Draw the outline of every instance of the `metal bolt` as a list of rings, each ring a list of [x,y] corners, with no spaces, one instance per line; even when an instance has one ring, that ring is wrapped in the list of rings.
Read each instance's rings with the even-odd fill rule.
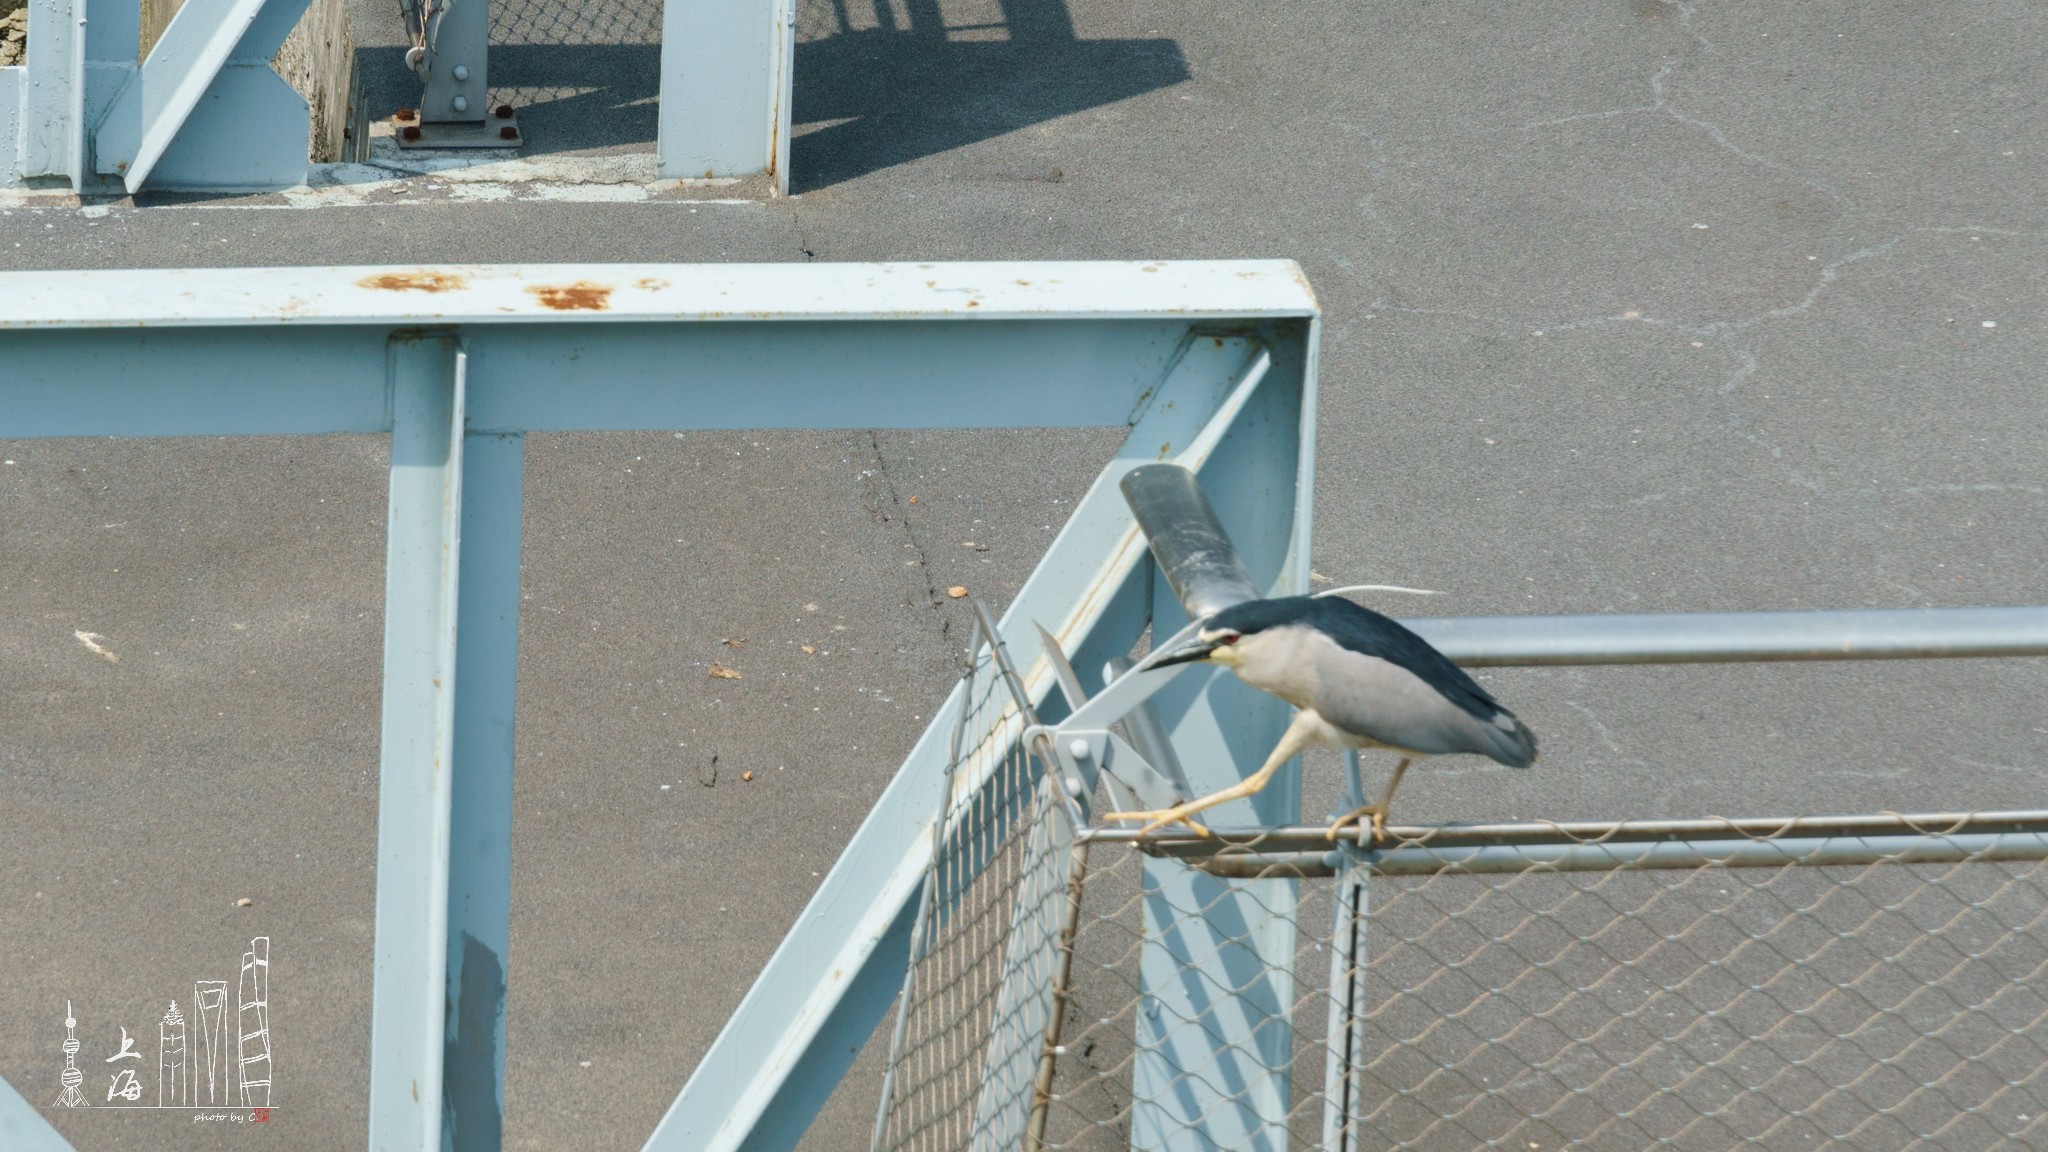
[[[466,97],[461,95],[457,95],[451,99],[451,107],[458,113],[466,111],[468,104]]]
[[[1065,787],[1070,796],[1079,799],[1086,793],[1081,781],[1076,778],[1070,777],[1065,779]]]
[[[1088,743],[1083,739],[1078,737],[1071,740],[1068,747],[1071,755],[1078,760],[1084,760],[1089,759],[1090,751]]]
[[[457,64],[452,71],[453,78],[457,81],[466,81],[469,76],[469,69],[464,65]]]
[[[501,139],[511,141],[516,141],[519,137],[518,128],[509,125],[501,128],[499,134]]]
[[[417,118],[417,113],[415,109],[409,108],[399,108],[394,115],[394,119],[401,122],[411,121]]]
[[[495,116],[500,119],[508,119],[512,118],[514,111],[511,105],[507,104],[500,104],[494,109]]]
[[[410,142],[419,140],[421,136],[421,129],[415,125],[407,125],[401,129],[401,135],[403,139]]]

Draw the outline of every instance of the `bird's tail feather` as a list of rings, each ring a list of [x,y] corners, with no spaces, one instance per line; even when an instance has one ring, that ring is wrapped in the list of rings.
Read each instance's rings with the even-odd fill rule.
[[[1492,724],[1485,726],[1492,746],[1488,754],[1498,762],[1509,767],[1523,769],[1531,767],[1538,758],[1537,740],[1533,732],[1515,716],[1503,709],[1497,713]],[[1512,725],[1511,729],[1502,726],[1503,720]]]

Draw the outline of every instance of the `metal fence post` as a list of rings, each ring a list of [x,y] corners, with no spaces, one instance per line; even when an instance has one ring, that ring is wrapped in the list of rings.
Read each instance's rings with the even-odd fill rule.
[[[489,105],[488,66],[490,23],[489,0],[406,0],[406,15],[416,46],[407,53],[407,60],[425,84],[413,122],[398,122],[398,142],[401,148],[516,148],[522,144],[516,119],[509,113],[499,117]]]
[[[1365,1008],[1371,870],[1357,846],[1348,843],[1336,850],[1341,854],[1334,904],[1334,922],[1331,936],[1322,1147],[1325,1152],[1352,1152],[1363,1147],[1358,1123],[1361,1112],[1359,1069],[1364,1060],[1363,1019]],[[1356,751],[1348,753],[1349,766],[1356,767]]]
[[[1143,939],[1132,1095],[1131,1144],[1143,1152],[1200,1152],[1218,1147],[1277,1152],[1288,1147],[1296,886],[1292,879],[1230,880],[1208,875],[1178,860],[1146,859],[1143,865]],[[1283,387],[1264,387],[1255,392],[1202,473],[1203,487],[1257,589],[1281,596],[1305,590],[1309,503],[1304,473],[1313,451],[1310,397]],[[1227,674],[1185,674],[1154,697],[1197,797],[1237,783],[1265,758],[1287,722],[1287,709],[1277,699],[1252,691]],[[1215,810],[1223,822],[1291,823],[1299,807],[1298,770],[1289,769],[1257,796]],[[1154,638],[1170,635],[1187,622],[1181,599],[1193,589],[1166,586],[1167,559],[1160,558],[1152,624]],[[1281,368],[1267,374],[1284,380],[1292,374]]]
[[[462,448],[459,599],[456,628],[453,772],[447,917],[447,1014],[443,1077],[448,1131],[444,1146],[456,1152],[495,1152],[501,1146],[505,1057],[505,1013],[511,889],[515,684],[519,614],[523,435],[467,433]]]
[[[83,174],[86,0],[30,0],[19,175],[25,180],[67,179],[75,191],[80,187]]]
[[[663,18],[657,164],[662,179],[699,179],[770,174],[778,194],[788,191],[791,72],[794,49],[794,0],[667,0]]]
[[[453,773],[457,586],[459,577],[465,357],[452,333],[394,337],[389,346],[392,419],[381,753],[369,1132],[371,1152],[435,1152],[442,1147],[444,1045],[446,1032],[450,819]]]

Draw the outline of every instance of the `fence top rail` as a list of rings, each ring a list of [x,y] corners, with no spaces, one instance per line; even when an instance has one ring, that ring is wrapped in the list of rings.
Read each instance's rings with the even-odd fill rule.
[[[1293,260],[1008,262],[821,264],[563,264],[317,267],[0,272],[0,296],[11,303],[0,319],[0,330],[282,325],[531,323],[537,320],[580,322],[882,320],[1309,318],[1319,314],[1313,291]]]
[[[2003,810],[1982,812],[1891,813],[1804,817],[1655,819],[1614,821],[1540,821],[1431,825],[1388,825],[1383,843],[1443,849],[1584,844],[1629,844],[1662,841],[1809,839],[1905,836],[2048,835],[2048,810]],[[1254,829],[1215,829],[1212,838],[1181,831],[1163,831],[1141,836],[1135,828],[1090,829],[1084,836],[1093,842],[1134,844],[1150,855],[1181,858],[1326,851],[1333,847],[1322,824]]]

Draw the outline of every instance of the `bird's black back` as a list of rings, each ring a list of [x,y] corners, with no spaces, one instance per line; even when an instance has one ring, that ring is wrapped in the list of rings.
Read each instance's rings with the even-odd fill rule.
[[[1408,670],[1473,717],[1489,722],[1496,714],[1507,711],[1474,680],[1421,637],[1395,620],[1337,596],[1317,597],[1302,596],[1248,601],[1216,613],[1206,624],[1209,629],[1225,628],[1248,634],[1269,628],[1291,625],[1314,627],[1348,650],[1387,661]]]

